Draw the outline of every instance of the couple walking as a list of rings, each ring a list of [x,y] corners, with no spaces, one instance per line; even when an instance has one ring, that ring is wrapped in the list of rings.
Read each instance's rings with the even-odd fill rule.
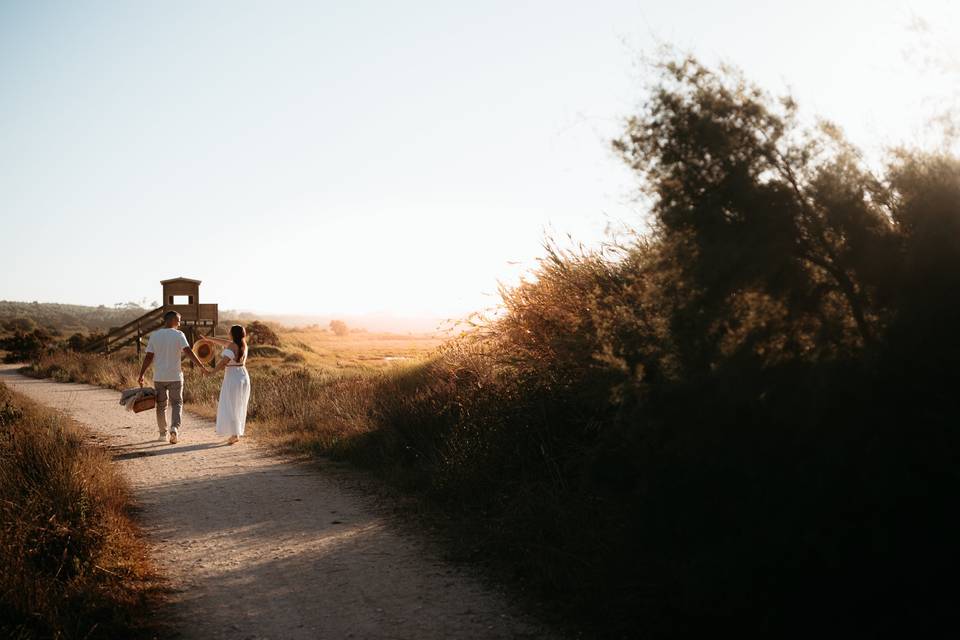
[[[143,387],[145,374],[150,365],[154,364],[154,385],[156,393],[156,410],[160,441],[167,441],[166,408],[168,397],[172,408],[169,442],[176,445],[182,418],[183,394],[183,375],[181,367],[181,357],[185,354],[198,365],[204,374],[213,374],[226,369],[219,399],[216,423],[216,434],[229,436],[228,444],[236,443],[244,432],[250,389],[250,378],[245,366],[247,354],[246,331],[241,325],[233,325],[230,330],[231,340],[209,337],[203,339],[224,347],[221,356],[214,369],[208,368],[191,349],[184,333],[179,330],[181,314],[169,310],[164,316],[164,328],[154,331],[150,336],[146,350],[146,356],[140,370],[138,382]]]

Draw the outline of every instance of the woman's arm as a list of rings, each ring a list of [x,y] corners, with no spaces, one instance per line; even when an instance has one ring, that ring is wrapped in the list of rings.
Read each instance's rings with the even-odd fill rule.
[[[213,371],[215,374],[225,368],[228,363],[230,362],[231,358],[224,356],[218,362]]]

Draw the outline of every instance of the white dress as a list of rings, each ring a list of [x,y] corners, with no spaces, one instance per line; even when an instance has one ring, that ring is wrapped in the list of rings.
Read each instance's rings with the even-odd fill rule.
[[[230,362],[226,367],[218,404],[216,423],[216,434],[221,435],[229,435],[243,436],[250,393],[250,378],[245,366],[236,366],[236,355],[231,348],[225,348],[221,356],[230,358]]]

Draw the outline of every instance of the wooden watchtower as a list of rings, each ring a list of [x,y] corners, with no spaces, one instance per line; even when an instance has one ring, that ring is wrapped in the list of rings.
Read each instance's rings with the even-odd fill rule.
[[[177,311],[181,316],[181,329],[187,336],[191,343],[202,335],[213,335],[218,321],[218,305],[214,303],[200,303],[199,292],[200,280],[179,277],[161,281],[163,289],[163,313],[170,311]]]
[[[136,344],[138,357],[142,344],[142,337],[163,326],[163,316],[169,311],[177,311],[181,316],[181,327],[191,344],[202,335],[214,335],[218,321],[218,305],[214,303],[200,303],[199,292],[200,280],[179,277],[161,281],[163,289],[163,301],[161,306],[120,327],[112,328],[107,335],[89,346],[87,350],[108,353],[131,344]]]

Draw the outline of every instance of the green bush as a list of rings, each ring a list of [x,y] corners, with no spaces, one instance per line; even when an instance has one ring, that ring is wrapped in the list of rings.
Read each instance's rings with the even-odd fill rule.
[[[13,335],[0,340],[0,349],[7,351],[3,361],[10,363],[27,362],[36,358],[51,349],[53,342],[53,336],[44,329],[40,328],[35,328],[27,334],[18,329]]]

